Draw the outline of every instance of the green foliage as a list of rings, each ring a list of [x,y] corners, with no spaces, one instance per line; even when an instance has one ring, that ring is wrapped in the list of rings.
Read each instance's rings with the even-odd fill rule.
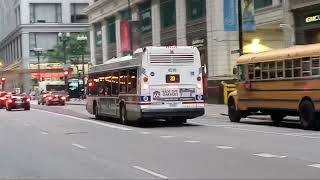
[[[86,42],[78,41],[77,38],[80,35],[86,35],[87,37],[87,34],[85,34],[73,33],[65,43],[65,50],[64,47],[63,42],[59,42],[55,47],[53,50],[47,52],[46,56],[47,56],[49,60],[47,61],[50,63],[63,63],[64,61],[64,56],[68,60],[72,58],[73,60],[76,56],[76,59],[83,54],[85,55],[89,54],[88,47],[88,41]]]

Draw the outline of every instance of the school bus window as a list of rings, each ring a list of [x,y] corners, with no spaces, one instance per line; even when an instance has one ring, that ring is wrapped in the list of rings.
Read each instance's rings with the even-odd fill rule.
[[[280,61],[276,63],[277,67],[276,66],[277,70],[277,77],[279,78],[283,78],[283,61]]]
[[[248,66],[248,70],[249,80],[253,80],[254,78],[254,64],[249,64]]]
[[[310,59],[306,58],[304,58],[302,64],[302,72],[303,70],[302,75],[303,77],[310,76],[311,76],[311,66]]]
[[[255,66],[255,79],[261,79],[261,63],[256,63]]]
[[[295,59],[294,62],[294,77],[301,77],[301,63],[302,63],[301,59]]]
[[[238,70],[239,74],[238,72],[239,75],[238,80],[241,81],[245,81],[246,80],[246,76],[245,65],[241,64],[243,65],[239,65],[238,68]]]
[[[312,58],[312,75],[319,75],[320,74],[319,69],[320,71],[319,66],[320,68],[319,64],[320,66],[319,59],[320,58]]]
[[[294,68],[301,68],[301,59],[295,59],[294,62]]]
[[[275,62],[269,62],[269,75],[270,79],[274,79],[276,77],[275,68]]]
[[[268,79],[269,64],[270,63],[262,63],[262,79]]]
[[[285,77],[287,78],[291,78],[293,73],[293,71],[292,66],[293,68],[292,64],[292,60],[286,60],[285,63]]]

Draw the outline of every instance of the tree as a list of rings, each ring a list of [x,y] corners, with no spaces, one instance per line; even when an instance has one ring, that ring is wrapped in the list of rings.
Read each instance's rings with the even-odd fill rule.
[[[89,54],[88,47],[88,45],[87,44],[87,48],[83,48],[82,42],[78,42],[77,37],[80,35],[87,35],[87,33],[72,33],[69,40],[66,43],[66,52],[65,50],[66,59],[71,61],[72,64],[79,64],[79,56],[85,53],[86,55]],[[63,63],[64,61],[64,49],[63,44],[64,43],[60,42],[51,50],[47,52],[48,62],[51,63]]]

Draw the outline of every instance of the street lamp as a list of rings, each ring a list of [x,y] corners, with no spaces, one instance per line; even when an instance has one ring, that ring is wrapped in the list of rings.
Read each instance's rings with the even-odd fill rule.
[[[293,27],[288,24],[280,24],[279,27],[283,29],[285,29],[285,28],[290,30],[291,32],[291,41],[292,45],[295,45],[295,36],[294,32],[295,32]]]
[[[79,44],[81,44],[82,60],[82,75],[83,87],[83,91],[85,88],[85,70],[84,66],[85,66],[84,58],[85,50],[87,43],[87,38],[88,40],[87,36],[83,35],[80,36],[79,37],[78,35],[77,40],[82,43]]]
[[[40,56],[42,53],[43,49],[41,48],[34,48],[33,50],[36,54],[38,61],[38,85],[41,80],[40,75]]]
[[[64,64],[68,63],[65,61],[67,61],[66,52],[66,44],[68,40],[69,42],[70,36],[71,36],[69,32],[65,33],[61,32],[59,33],[58,34],[59,40],[62,42],[63,48],[64,57],[63,61],[64,59]]]

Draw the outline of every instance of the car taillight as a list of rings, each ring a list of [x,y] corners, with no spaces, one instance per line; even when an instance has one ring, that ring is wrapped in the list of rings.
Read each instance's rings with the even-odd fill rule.
[[[52,97],[48,97],[49,101],[50,100],[54,99]]]
[[[6,98],[5,97],[1,97],[0,100],[6,100]]]
[[[56,95],[55,95],[56,98],[60,96]]]
[[[66,97],[61,97],[62,100],[66,100]]]
[[[26,101],[29,102],[32,100],[29,98],[27,98]]]
[[[13,101],[14,100],[10,99],[9,98],[8,103],[12,103]]]
[[[48,95],[43,95],[43,98],[46,98],[47,96]]]

